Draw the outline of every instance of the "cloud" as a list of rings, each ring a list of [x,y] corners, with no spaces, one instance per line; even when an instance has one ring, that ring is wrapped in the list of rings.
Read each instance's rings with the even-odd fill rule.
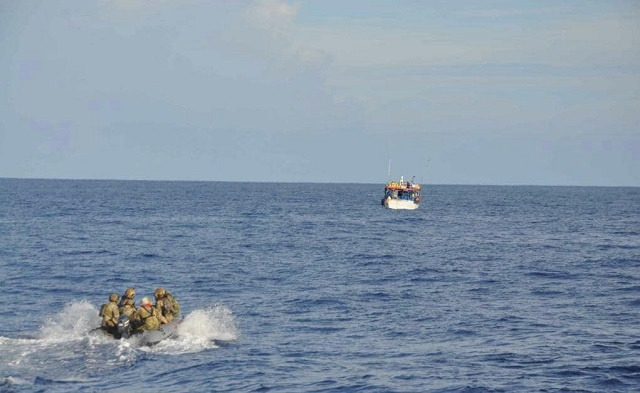
[[[548,123],[557,128],[567,124],[581,124],[580,117],[585,116],[599,100],[621,108],[627,108],[638,99],[638,68],[640,64],[639,23],[636,13],[621,13],[614,9],[606,9],[599,12],[579,12],[571,7],[566,7],[562,12],[551,9],[532,9],[480,10],[460,16],[461,12],[453,11],[442,20],[424,14],[420,24],[396,23],[392,17],[386,20],[372,18],[331,20],[300,28],[295,43],[298,47],[325,54],[330,61],[325,72],[328,85],[336,96],[352,100],[363,107],[372,126],[384,124],[387,129],[393,124],[413,129],[437,122],[445,128],[460,127],[464,122],[466,129],[485,128],[523,129],[518,124],[532,128],[545,126],[544,119],[562,120]],[[628,125],[638,116],[627,112],[621,119]]]
[[[248,21],[255,27],[269,32],[273,34],[278,35],[283,33],[292,26],[294,19],[298,12],[298,6],[292,6],[283,1],[275,0],[258,0],[253,3],[246,9],[245,14]]]
[[[351,22],[347,24],[331,25],[301,29],[303,45],[317,49],[331,54],[336,66],[341,67],[404,66],[536,62],[534,63],[562,66],[580,66],[585,64],[618,64],[622,62],[640,63],[640,24],[637,19],[609,17],[600,19],[568,20],[541,22],[531,25],[486,25],[465,27],[455,26],[449,27],[425,25],[419,28],[409,28],[399,25],[383,25],[371,21]]]

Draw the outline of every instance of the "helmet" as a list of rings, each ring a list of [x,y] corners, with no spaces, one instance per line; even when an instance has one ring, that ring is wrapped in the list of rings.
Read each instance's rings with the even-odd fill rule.
[[[159,287],[155,290],[154,294],[155,298],[160,298],[165,296],[166,294],[165,288]]]
[[[132,299],[135,295],[135,291],[134,288],[127,288],[125,292],[125,297]]]
[[[148,297],[143,297],[140,303],[141,306],[147,305],[151,305],[152,304]]]
[[[125,301],[125,305],[134,306],[135,304],[134,300],[132,299],[128,299]]]
[[[119,295],[116,293],[112,293],[109,297],[109,301],[112,302],[117,302],[119,299]]]

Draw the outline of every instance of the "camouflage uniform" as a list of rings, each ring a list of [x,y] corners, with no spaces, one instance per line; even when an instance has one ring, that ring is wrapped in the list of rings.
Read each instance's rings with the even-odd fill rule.
[[[137,322],[138,325],[137,330],[154,330],[159,328],[162,321],[166,321],[149,303],[149,307],[140,306],[133,315],[133,319]]]
[[[125,299],[124,305],[119,308],[119,311],[121,315],[125,315],[131,319],[133,314],[135,313],[136,309],[135,309],[133,300],[129,299]]]
[[[179,305],[178,301],[174,298],[172,294],[160,287],[155,291],[154,295],[156,299],[155,309],[169,322],[175,319],[179,312]]]
[[[129,300],[134,301],[134,306],[135,304],[134,298],[135,296],[135,292],[134,288],[127,288],[125,292],[121,298],[119,304],[118,302],[118,306],[121,310],[124,307],[128,299]]]
[[[112,333],[117,329],[117,325],[120,313],[117,306],[118,296],[117,294],[111,294],[109,299],[109,303],[102,306],[100,313],[102,317],[102,329],[110,333]]]

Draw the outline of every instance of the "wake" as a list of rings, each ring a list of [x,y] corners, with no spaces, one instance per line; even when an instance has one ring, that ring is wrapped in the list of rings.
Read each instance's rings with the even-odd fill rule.
[[[177,354],[198,352],[204,350],[218,347],[217,343],[223,342],[234,341],[238,338],[238,330],[236,322],[232,312],[227,307],[220,305],[215,305],[195,310],[186,315],[177,330],[176,335],[160,342],[152,347],[140,348],[143,350],[156,353]]]
[[[76,301],[66,305],[64,309],[54,316],[48,317],[35,334],[22,334],[20,338],[0,337],[0,358],[4,364],[0,365],[0,369],[9,366],[15,367],[26,366],[33,367],[48,361],[83,356],[90,358],[116,356],[110,361],[130,363],[135,361],[139,352],[148,352],[172,355],[197,352],[217,348],[219,342],[235,341],[239,334],[235,318],[230,309],[223,305],[216,304],[192,311],[185,316],[175,335],[151,347],[138,347],[136,337],[117,340],[103,333],[99,328],[102,319],[98,316],[98,307],[86,301]]]

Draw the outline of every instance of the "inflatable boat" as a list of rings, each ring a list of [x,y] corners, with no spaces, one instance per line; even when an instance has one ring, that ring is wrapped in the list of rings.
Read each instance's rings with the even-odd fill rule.
[[[125,315],[121,315],[118,322],[117,329],[117,334],[112,335],[117,339],[122,338],[128,339],[132,337],[137,337],[139,345],[144,346],[151,346],[156,344],[163,340],[176,334],[177,329],[181,321],[179,318],[169,323],[161,325],[158,329],[152,330],[135,331],[130,319]]]

